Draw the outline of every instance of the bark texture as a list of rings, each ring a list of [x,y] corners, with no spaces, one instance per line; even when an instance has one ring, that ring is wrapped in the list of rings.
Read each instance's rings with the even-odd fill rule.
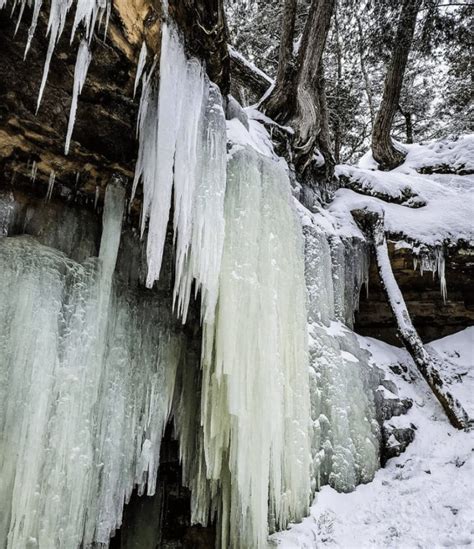
[[[321,151],[324,157],[332,158],[329,135],[328,110],[327,112],[322,68],[322,57],[335,5],[335,0],[312,0],[309,11],[296,61],[292,57],[294,22],[294,4],[288,0],[286,4],[282,24],[282,35],[277,82],[273,91],[263,105],[263,110],[271,117],[281,123],[290,124],[295,132],[293,141],[294,163],[299,173],[304,173],[313,160],[313,156],[319,140],[328,150]],[[332,172],[331,164],[328,164],[326,172]],[[327,134],[320,136],[321,132]]]
[[[467,429],[469,425],[469,417],[459,402],[449,392],[439,372],[440,366],[435,357],[431,356],[425,348],[410,318],[403,296],[395,279],[391,265],[385,236],[383,214],[366,210],[355,210],[351,213],[360,227],[370,239],[374,246],[378,272],[393,314],[396,320],[399,337],[419,370],[443,408],[451,424],[458,429]]]
[[[274,88],[272,92],[264,102],[263,107],[266,113],[272,118],[277,121],[284,118],[283,114],[288,104],[291,104],[291,97],[293,93],[293,84],[295,73],[295,66],[293,52],[293,46],[295,23],[297,7],[297,0],[285,0],[282,18],[278,65]]]
[[[374,159],[379,163],[380,170],[392,170],[402,163],[405,157],[405,153],[394,146],[390,134],[394,117],[398,108],[403,79],[414,34],[417,16],[422,0],[403,0],[400,18],[398,22],[392,55],[388,67],[384,85],[384,89],[381,103],[374,122],[372,137],[372,150]]]

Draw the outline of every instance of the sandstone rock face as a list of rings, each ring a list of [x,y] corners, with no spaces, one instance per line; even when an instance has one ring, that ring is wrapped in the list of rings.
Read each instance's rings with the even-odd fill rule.
[[[447,299],[445,304],[440,291],[439,280],[427,271],[423,275],[413,269],[413,257],[411,251],[407,249],[396,250],[393,244],[389,247],[393,270],[405,300],[414,325],[425,343],[454,333],[474,323],[474,290],[471,283],[474,273],[474,251],[461,248],[450,250],[446,258]],[[369,296],[361,294],[359,311],[356,315],[355,330],[363,335],[374,337],[395,345],[400,345],[396,332],[395,324],[380,283],[375,264],[372,262],[369,273]]]
[[[132,99],[139,51],[143,42],[147,44],[149,61],[160,54],[161,26],[161,4],[147,0],[116,0],[113,4],[106,40],[98,30],[91,43],[92,59],[85,84],[79,99],[76,119],[69,155],[63,155],[73,86],[73,78],[80,31],[70,43],[73,14],[69,14],[64,31],[54,51],[42,103],[37,114],[36,105],[49,40],[46,36],[48,17],[48,4],[41,10],[35,34],[27,58],[23,59],[32,12],[27,8],[16,33],[16,17],[12,20],[8,6],[0,11],[0,162],[0,189],[22,188],[43,198],[46,194],[50,175],[54,171],[56,176],[53,196],[88,207],[94,203],[97,191],[98,203],[102,202],[105,188],[113,173],[121,174],[131,186],[137,153],[135,134],[139,98]],[[171,13],[182,30],[188,51],[204,59],[210,76],[225,92],[229,82],[229,64],[222,2],[178,0],[172,4]],[[131,209],[138,214],[140,207],[140,191]]]

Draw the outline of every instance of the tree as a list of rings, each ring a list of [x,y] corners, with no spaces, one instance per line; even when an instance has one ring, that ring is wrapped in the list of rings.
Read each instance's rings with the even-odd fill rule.
[[[330,146],[329,126],[323,76],[322,57],[335,5],[335,0],[312,0],[298,51],[295,65],[291,54],[294,30],[295,0],[286,0],[281,33],[282,39],[277,77],[274,89],[264,103],[263,108],[268,115],[280,122],[290,124],[295,132],[293,144],[295,163],[299,172],[303,173],[312,161],[315,150],[319,143],[325,162],[325,171],[327,176],[331,177],[334,164],[333,156]]]
[[[404,0],[402,6],[391,58],[388,66],[381,103],[374,122],[372,137],[372,150],[374,159],[379,163],[379,167],[384,170],[393,169],[403,162],[405,153],[395,147],[390,134],[394,118],[398,108],[404,75],[413,38],[418,14],[422,0]]]

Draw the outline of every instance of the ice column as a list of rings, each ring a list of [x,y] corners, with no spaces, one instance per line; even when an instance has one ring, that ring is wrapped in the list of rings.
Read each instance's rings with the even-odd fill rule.
[[[100,257],[88,259],[81,264],[29,237],[5,237],[0,240],[0,407],[0,546],[8,548],[68,549],[98,543],[107,544],[111,534],[121,523],[123,507],[135,487],[152,494],[155,488],[160,444],[170,409],[176,369],[182,353],[182,337],[174,331],[171,315],[155,294],[144,296],[114,282],[113,275],[120,239],[125,192],[119,185],[111,184],[106,190]]]
[[[204,482],[192,493],[195,518],[205,517],[212,509],[210,494],[220,485],[217,504],[221,547],[265,547],[269,528],[284,528],[289,521],[301,519],[307,511],[310,493],[309,402],[304,271],[301,229],[293,207],[288,176],[281,164],[246,148],[235,152],[229,162],[225,209],[226,235],[220,275],[218,303],[214,322],[204,323],[201,420],[206,474],[211,483]]]

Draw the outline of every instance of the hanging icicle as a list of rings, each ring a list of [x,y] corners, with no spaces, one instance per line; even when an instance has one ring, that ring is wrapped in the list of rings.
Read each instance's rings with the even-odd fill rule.
[[[78,96],[79,96],[81,92],[86,79],[88,69],[91,59],[91,53],[90,53],[87,41],[82,40],[79,46],[75,67],[73,90],[66,140],[65,145],[65,155],[68,154],[76,116]]]

